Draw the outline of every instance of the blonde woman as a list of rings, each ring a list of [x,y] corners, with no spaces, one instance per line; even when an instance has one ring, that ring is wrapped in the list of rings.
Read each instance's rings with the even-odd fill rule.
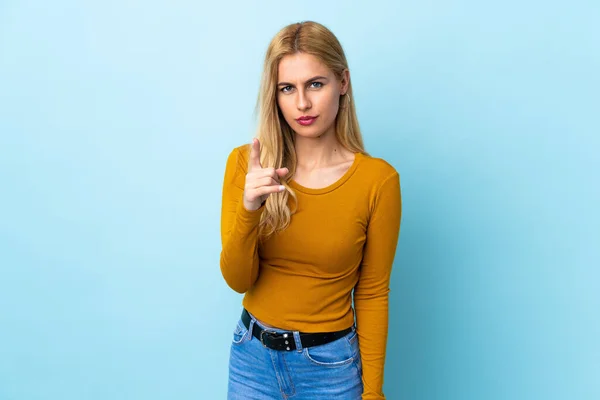
[[[227,159],[222,198],[220,268],[225,281],[235,292],[244,293],[242,314],[235,328],[230,353],[228,399],[293,399],[300,400],[331,399],[384,399],[383,382],[388,326],[388,304],[389,282],[399,234],[401,215],[401,193],[398,172],[383,159],[372,157],[365,151],[354,106],[349,69],[343,49],[334,34],[321,24],[308,21],[287,26],[275,35],[267,49],[258,102],[258,133],[252,144],[235,147]]]

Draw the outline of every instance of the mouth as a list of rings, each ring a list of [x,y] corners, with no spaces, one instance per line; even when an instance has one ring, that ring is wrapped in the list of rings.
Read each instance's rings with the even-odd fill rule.
[[[305,126],[311,125],[316,120],[318,116],[303,116],[301,117],[296,119],[296,120],[300,125]]]

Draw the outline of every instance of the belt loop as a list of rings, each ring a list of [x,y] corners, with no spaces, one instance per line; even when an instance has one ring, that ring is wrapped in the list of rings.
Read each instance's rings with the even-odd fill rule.
[[[250,313],[246,310],[247,311],[249,316],[250,316],[250,321],[248,329],[249,330],[248,334],[249,336],[248,341],[254,340],[252,339],[254,338],[253,331],[254,325],[256,321],[255,317]]]
[[[300,335],[299,331],[293,331],[293,334],[297,351],[298,353],[302,352],[303,349],[300,337]]]
[[[248,341],[254,340],[253,339],[253,329],[255,321],[256,320],[252,319],[251,320],[249,324],[249,330],[248,334],[249,336]]]

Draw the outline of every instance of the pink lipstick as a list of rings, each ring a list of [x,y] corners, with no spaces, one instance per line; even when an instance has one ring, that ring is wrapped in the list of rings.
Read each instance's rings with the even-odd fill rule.
[[[301,117],[296,119],[296,120],[300,125],[304,126],[308,126],[314,123],[314,122],[317,118],[317,116],[303,116]]]

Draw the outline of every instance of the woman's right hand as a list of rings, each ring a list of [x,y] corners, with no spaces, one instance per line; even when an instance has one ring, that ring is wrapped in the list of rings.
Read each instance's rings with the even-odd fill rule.
[[[272,193],[276,193],[285,190],[285,186],[281,185],[279,179],[284,176],[289,172],[288,168],[262,168],[260,161],[260,141],[254,137],[250,154],[250,161],[248,170],[245,181],[245,187],[243,195],[243,204],[247,211],[252,211],[257,210],[268,197]]]

